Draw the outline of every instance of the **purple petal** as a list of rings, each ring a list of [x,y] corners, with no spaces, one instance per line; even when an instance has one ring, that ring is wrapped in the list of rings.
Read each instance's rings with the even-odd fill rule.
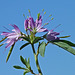
[[[18,35],[14,33],[10,33],[7,38],[17,38],[21,35]]]
[[[50,30],[49,33],[55,36],[61,34],[57,32],[53,32],[53,30]]]
[[[15,43],[14,39],[10,40],[9,38],[10,41],[5,48],[9,48],[8,47],[13,45]]]
[[[8,32],[2,32],[1,35],[4,35],[6,36],[10,33]]]
[[[12,26],[13,26],[17,33],[20,33],[21,32],[19,28],[17,28],[19,27],[14,24],[14,25],[9,24]]]
[[[28,28],[26,28],[30,31],[32,31],[32,29]]]
[[[56,40],[60,40],[58,39],[60,38],[55,36],[60,34],[56,32],[52,32],[54,31],[52,30],[48,32],[46,36],[46,39],[49,41]]]
[[[28,20],[27,18],[24,22],[24,26],[26,30],[28,27]]]
[[[35,23],[32,17],[29,17],[29,19],[30,25],[32,29],[35,27]]]
[[[47,32],[48,31],[47,28],[42,28],[38,30],[36,31],[38,32]]]

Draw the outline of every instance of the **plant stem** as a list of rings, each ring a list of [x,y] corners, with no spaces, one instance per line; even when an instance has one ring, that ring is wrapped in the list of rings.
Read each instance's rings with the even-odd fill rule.
[[[38,55],[35,53],[34,44],[31,44],[33,51],[34,55],[37,68],[40,75],[43,75],[41,70],[40,67],[38,60]]]

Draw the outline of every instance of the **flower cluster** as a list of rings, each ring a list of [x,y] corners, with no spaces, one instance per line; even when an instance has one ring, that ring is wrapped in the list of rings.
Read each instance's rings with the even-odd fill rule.
[[[34,33],[40,32],[44,32],[48,31],[47,28],[42,28],[44,27],[40,25],[42,25],[42,16],[40,14],[39,16],[36,20],[35,22],[34,20],[31,16],[25,20],[24,24],[25,30],[28,30]]]
[[[45,38],[49,41],[55,40],[59,40],[59,37],[56,36],[60,34],[56,32],[55,33],[53,29],[49,31],[47,28],[44,28],[45,25],[49,23],[45,23],[42,27],[42,17],[39,12],[38,17],[35,22],[32,16],[31,18],[31,16],[24,21],[24,26],[26,31],[28,31],[29,29],[29,31],[34,33],[35,34],[38,32],[47,32],[46,36],[43,38]]]
[[[54,30],[51,30],[50,31],[47,28],[44,28],[45,25],[46,25],[46,23],[42,26],[42,15],[40,15],[40,13],[38,14],[37,19],[34,21],[33,17],[31,17],[31,15],[27,19],[25,19],[25,21],[24,21],[24,27],[27,33],[29,31],[30,33],[33,33],[35,35],[36,33],[38,33],[38,32],[47,32],[46,35],[44,38],[47,39],[48,41],[52,41],[52,40],[59,40],[59,37],[56,36],[60,34],[56,32],[54,32]],[[19,28],[16,25],[10,25],[14,27],[14,29],[12,30],[12,32],[2,32],[2,34],[1,35],[4,35],[7,38],[7,41],[4,44],[7,43],[7,46],[5,48],[8,48],[9,46],[12,46],[15,42],[17,42],[18,40],[21,40],[21,39],[19,39],[19,37],[23,36],[22,33]],[[47,23],[48,24],[48,23]]]
[[[56,26],[54,29],[51,30],[47,30],[49,29],[45,28],[45,25],[49,24],[49,23],[53,18],[51,19],[47,22],[45,22],[46,21],[48,20],[51,15],[47,18],[44,22],[45,23],[42,23],[43,21],[43,19],[45,12],[42,17],[42,15],[43,11],[42,13],[38,13],[37,16],[36,20],[34,20],[30,13],[30,9],[29,11],[29,15],[30,14],[26,19],[25,17],[24,25],[24,29],[25,27],[26,34],[22,33],[18,27],[19,26],[14,25],[16,24],[13,25],[9,24],[15,29],[10,30],[6,28],[6,29],[10,31],[11,32],[3,32],[0,34],[5,36],[1,41],[0,39],[0,43],[5,40],[7,42],[4,42],[4,43],[0,45],[1,46],[5,44],[7,44],[5,48],[7,48],[11,46],[11,47],[8,54],[6,61],[7,62],[10,56],[12,51],[15,44],[18,40],[22,41],[26,41],[25,42],[20,48],[20,50],[29,45],[30,44],[32,48],[35,59],[36,64],[38,71],[39,74],[36,74],[32,69],[30,65],[30,59],[28,58],[29,59],[23,58],[21,55],[20,58],[21,62],[24,64],[25,68],[20,66],[13,66],[14,68],[19,69],[23,69],[24,71],[23,75],[25,75],[25,74],[30,72],[35,75],[43,75],[43,74],[40,67],[38,59],[38,57],[39,53],[42,57],[44,57],[45,51],[46,46],[50,43],[51,43],[60,47],[66,50],[74,55],[75,55],[75,49],[71,48],[74,47],[75,47],[75,44],[69,41],[65,40],[60,40],[60,38],[66,38],[71,36],[67,36],[57,37],[57,35],[61,34],[59,33],[54,31],[55,28],[56,28],[61,25]],[[45,34],[40,36],[36,36],[37,33],[41,33],[39,32],[46,32]],[[38,43],[38,45],[37,52],[35,49],[35,45],[33,44],[35,44]],[[39,41],[44,39],[48,40],[46,41],[48,42],[41,41],[43,42]]]

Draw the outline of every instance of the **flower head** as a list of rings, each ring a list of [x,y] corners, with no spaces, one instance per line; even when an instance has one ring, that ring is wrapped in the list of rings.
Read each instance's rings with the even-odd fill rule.
[[[21,36],[21,32],[17,26],[15,25],[10,25],[14,27],[14,28],[11,33],[9,32],[2,32],[1,36],[2,35],[5,35],[3,36],[7,37],[7,41],[4,43],[7,43],[7,46],[4,48],[7,48],[12,45],[19,40],[20,40],[19,37]]]
[[[34,20],[31,16],[27,19],[24,21],[24,24],[25,30],[28,30],[34,33],[40,32],[44,32],[48,31],[47,28],[42,28],[45,26],[41,26],[42,24],[42,16],[40,14],[36,20],[35,22]]]
[[[59,33],[58,32],[54,32],[54,30],[51,30],[47,33],[46,38],[48,41],[59,40],[59,37],[56,36],[59,35]]]

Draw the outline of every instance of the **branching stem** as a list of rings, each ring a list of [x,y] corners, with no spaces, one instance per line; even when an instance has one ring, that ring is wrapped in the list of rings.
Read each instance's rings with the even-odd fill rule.
[[[37,68],[40,75],[43,75],[41,70],[40,67],[38,60],[38,54],[35,53],[35,51],[34,44],[31,44],[33,51],[34,55]]]

